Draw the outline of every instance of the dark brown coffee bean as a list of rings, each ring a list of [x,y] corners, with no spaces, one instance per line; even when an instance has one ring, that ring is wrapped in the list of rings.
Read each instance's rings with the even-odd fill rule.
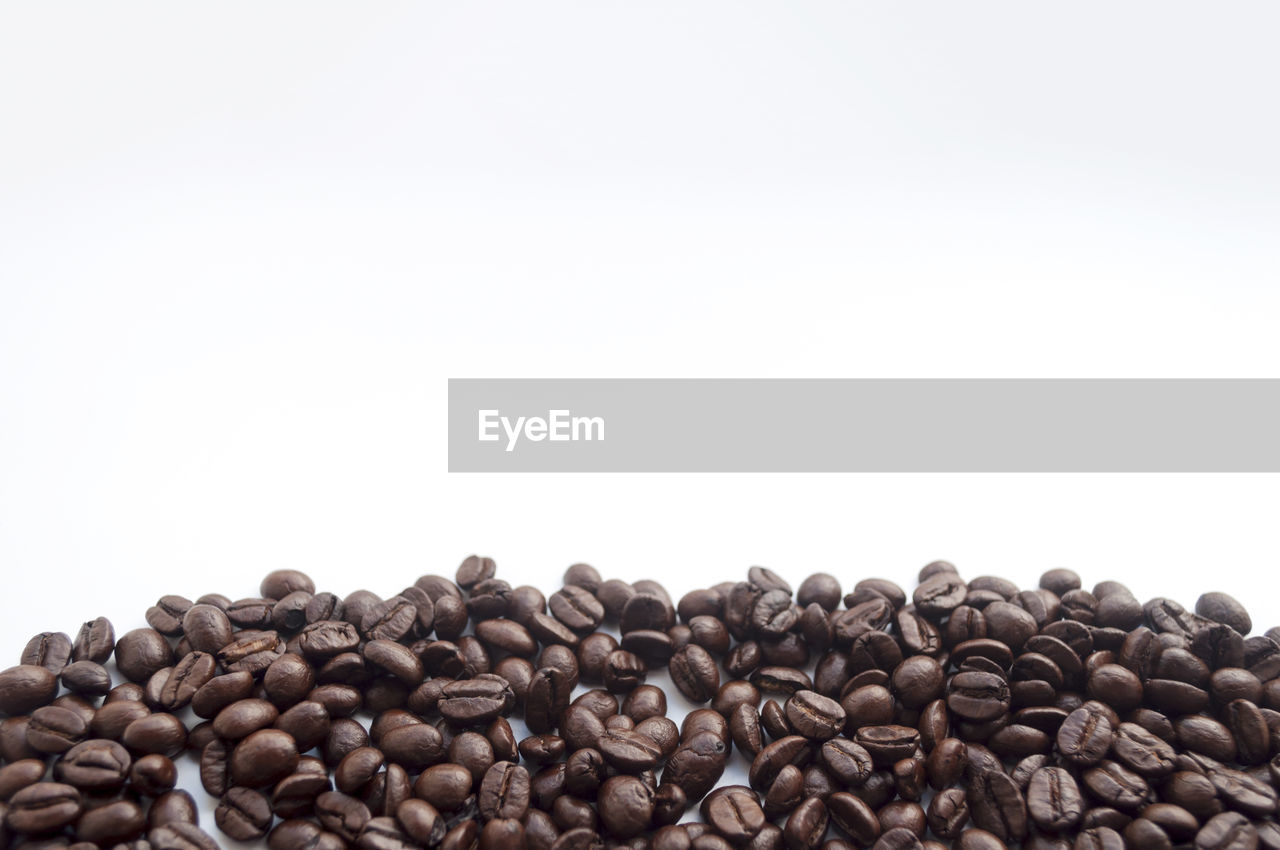
[[[1060,832],[1073,828],[1079,821],[1085,809],[1085,804],[1076,781],[1069,772],[1062,768],[1045,766],[1032,773],[1026,793],[1026,803],[1030,818],[1039,828],[1052,832]]]
[[[75,825],[76,840],[100,846],[111,846],[126,842],[141,835],[146,827],[146,818],[143,809],[134,801],[125,799],[108,802],[99,806],[88,808]]]
[[[275,783],[294,772],[298,764],[299,756],[295,740],[286,733],[275,729],[260,729],[239,742],[232,751],[228,763],[229,776],[234,784],[251,788],[261,788]]]
[[[445,752],[444,740],[439,730],[428,724],[418,723],[399,727],[390,731],[381,738],[379,745],[389,761],[400,765],[413,773],[443,760]]]
[[[994,719],[1008,710],[1010,702],[1009,684],[1001,677],[988,672],[959,672],[952,677],[948,685],[947,706],[958,715],[969,720],[982,721]]]
[[[8,801],[8,813],[4,823],[15,832],[26,834],[48,833],[68,824],[82,812],[82,799],[79,791],[71,785],[54,782],[38,782],[15,792]]]
[[[45,667],[36,665],[19,665],[0,672],[0,713],[11,715],[22,715],[48,703],[56,696],[58,685],[57,675]]]
[[[822,800],[816,797],[809,797],[801,802],[789,815],[783,828],[783,838],[789,850],[816,850],[821,844],[827,828],[829,817],[827,809]]]
[[[1258,843],[1257,829],[1241,814],[1234,812],[1225,812],[1215,816],[1206,822],[1196,835],[1194,844],[1197,850],[1256,850]]]
[[[548,733],[554,730],[562,714],[567,709],[573,685],[571,679],[560,669],[545,667],[536,671],[530,683],[525,702],[525,720],[530,730],[536,734]]]
[[[315,802],[315,814],[321,825],[327,830],[336,834],[346,841],[353,842],[372,818],[368,808],[360,800],[337,791],[320,793]]]
[[[501,817],[520,819],[528,809],[530,798],[530,778],[528,772],[522,767],[509,762],[497,762],[485,773],[479,789],[478,801],[481,814],[487,818]]]
[[[72,643],[69,636],[60,632],[42,632],[32,637],[25,646],[20,657],[20,665],[43,666],[55,675],[60,674],[65,666],[71,661],[72,651]]]
[[[276,722],[279,713],[275,706],[266,700],[258,699],[242,699],[222,709],[213,720],[213,731],[221,738],[232,741],[241,739],[260,729],[264,729]]]
[[[121,736],[121,742],[131,751],[136,754],[159,753],[174,759],[185,750],[187,730],[180,720],[172,714],[164,713],[154,713],[139,718],[131,722],[124,730]]]
[[[790,727],[810,740],[824,741],[835,737],[845,727],[846,715],[840,704],[834,700],[810,690],[799,690],[786,701],[784,708]]]
[[[386,759],[381,750],[368,746],[358,748],[348,753],[334,769],[334,784],[338,791],[353,796],[358,796],[385,764]]]
[[[856,740],[871,756],[876,766],[889,767],[900,759],[910,757],[919,744],[919,731],[911,727],[889,724],[860,728],[856,735]]]
[[[39,707],[33,711],[27,726],[26,737],[29,746],[41,753],[48,754],[57,754],[65,752],[87,737],[89,730],[89,724],[82,715],[71,709],[53,705]]]
[[[233,787],[220,800],[215,810],[215,820],[219,828],[230,837],[238,841],[249,841],[256,840],[265,836],[273,820],[273,816],[269,802],[263,794],[247,788]]]
[[[667,759],[662,776],[662,782],[675,784],[681,788],[690,799],[699,800],[708,792],[723,773],[729,755],[729,746],[726,738],[713,732],[698,732],[685,737],[679,748]],[[753,783],[753,787],[761,787]]]
[[[966,792],[971,817],[975,825],[992,833],[1004,842],[1017,842],[1026,835],[1027,819],[1027,809],[1025,799],[1014,781],[1006,774],[998,770],[983,770],[971,776]]]
[[[1106,805],[1125,811],[1131,811],[1150,801],[1151,791],[1146,781],[1140,776],[1114,761],[1103,761],[1097,766],[1085,771],[1082,778],[1090,793]]]
[[[1134,772],[1149,778],[1169,775],[1176,770],[1176,753],[1173,747],[1166,742],[1139,725],[1132,723],[1121,723],[1117,729],[1112,744],[1112,752],[1116,759]]]
[[[947,788],[934,795],[925,814],[929,828],[940,838],[951,840],[958,838],[969,822],[969,807],[965,792],[958,788]]]
[[[0,802],[8,801],[14,793],[41,780],[45,774],[46,766],[42,760],[36,759],[22,759],[0,768]],[[126,761],[129,756],[125,753]]]
[[[1058,750],[1067,761],[1077,765],[1089,765],[1098,763],[1110,749],[1114,736],[1112,725],[1105,716],[1084,708],[1078,708],[1066,717],[1057,733],[1056,740]]]
[[[549,597],[548,606],[552,615],[567,627],[580,633],[587,633],[593,631],[603,622],[605,614],[604,607],[589,589],[569,584]]]
[[[130,680],[136,682],[144,682],[158,671],[173,664],[173,652],[163,634],[154,629],[135,629],[120,637],[115,646],[115,655],[117,666],[121,673]]]
[[[193,797],[186,790],[173,790],[161,795],[154,800],[147,813],[147,821],[149,829],[153,830],[166,825],[178,823],[195,825],[198,821],[198,810]]]
[[[689,644],[673,654],[668,665],[668,670],[677,689],[691,701],[697,703],[704,703],[710,700],[720,686],[719,672],[714,657],[698,644]]]
[[[401,827],[410,838],[426,847],[433,847],[439,844],[447,830],[446,822],[437,809],[425,800],[415,799],[407,799],[397,807],[395,816]]]
[[[147,797],[158,797],[172,790],[175,786],[178,778],[177,767],[169,757],[159,754],[148,754],[135,761],[129,771],[129,787],[134,793]]]
[[[618,731],[606,730],[598,739],[596,746],[609,764],[622,772],[634,774],[655,767],[662,758],[662,751],[656,743],[643,734],[633,731]]]
[[[456,726],[461,727],[488,724],[500,715],[508,713],[515,704],[515,696],[507,682],[500,677],[492,674],[483,674],[472,679],[454,681],[445,686],[437,707],[443,716]]]

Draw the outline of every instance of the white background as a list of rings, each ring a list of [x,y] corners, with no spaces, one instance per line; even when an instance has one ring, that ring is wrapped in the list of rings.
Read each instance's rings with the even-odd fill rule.
[[[260,575],[281,565],[307,570],[325,590],[395,592],[426,571],[448,574],[472,550],[496,557],[503,578],[553,589],[565,565],[586,559],[608,576],[662,579],[676,594],[766,564],[794,580],[822,568],[846,582],[881,574],[908,585],[920,564],[945,556],[969,575],[1005,574],[1027,585],[1053,565],[1127,582],[1140,598],[1224,589],[1247,600],[1261,628],[1280,622],[1275,596],[1277,483],[1273,476],[675,476],[449,476],[445,470],[445,379],[484,376],[1276,377],[1280,118],[1274,106],[1276,7],[1264,3],[964,4],[510,2],[483,4],[9,4],[0,14],[0,559],[5,579],[0,644],[15,659],[28,636],[104,613],[125,631],[161,593],[255,595]]]

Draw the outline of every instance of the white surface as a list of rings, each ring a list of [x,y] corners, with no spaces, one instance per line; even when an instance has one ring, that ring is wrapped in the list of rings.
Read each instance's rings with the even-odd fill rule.
[[[28,635],[106,613],[123,632],[160,593],[249,595],[271,567],[302,567],[325,589],[396,591],[422,572],[450,572],[472,550],[496,556],[504,577],[553,589],[565,565],[586,559],[610,576],[659,578],[676,594],[765,563],[796,581],[813,570],[908,580],[933,557],[1028,583],[1058,564],[1188,602],[1211,587],[1245,598],[1260,627],[1280,622],[1275,589],[1277,488],[1274,476],[449,476],[444,472],[445,378],[461,376],[1274,376],[1280,119],[1270,104],[1280,63],[1270,38],[1280,20],[1273,4],[1079,3],[1064,11],[1023,4],[501,3],[479,5],[221,4],[216,13],[172,4],[7,5],[0,21],[0,560],[6,577],[0,645],[15,657]]]

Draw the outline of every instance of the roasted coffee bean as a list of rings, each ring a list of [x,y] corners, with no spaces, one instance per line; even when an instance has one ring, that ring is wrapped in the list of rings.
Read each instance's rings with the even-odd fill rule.
[[[567,585],[548,598],[548,607],[553,616],[572,630],[585,634],[594,630],[603,622],[605,615],[604,606],[588,589],[574,585]]]
[[[121,742],[130,750],[136,754],[158,753],[173,758],[183,753],[186,744],[187,730],[180,720],[172,714],[164,713],[155,713],[143,716],[131,722],[124,730],[121,736]]]
[[[198,821],[198,810],[193,797],[186,790],[173,790],[159,796],[152,803],[147,813],[147,821],[149,829],[153,830],[166,825],[178,823],[195,825]]]
[[[871,756],[876,766],[889,767],[900,759],[910,757],[919,744],[919,731],[911,727],[889,724],[860,728],[856,734],[856,740]]]
[[[1085,804],[1078,785],[1070,773],[1063,768],[1046,766],[1038,769],[1031,776],[1026,792],[1026,801],[1028,813],[1032,821],[1040,828],[1052,832],[1060,832],[1074,827],[1083,815]]]
[[[972,721],[985,721],[994,719],[1007,711],[1010,704],[1009,684],[1000,676],[987,672],[959,672],[952,677],[948,686],[947,701],[948,707],[959,716]]]
[[[360,800],[337,791],[330,791],[318,795],[315,802],[315,814],[321,825],[327,830],[336,834],[348,842],[353,842],[372,818],[368,807]]]
[[[843,729],[846,719],[845,711],[837,701],[810,690],[799,690],[786,701],[784,709],[790,727],[803,736],[812,740],[823,741],[833,738]]]
[[[82,799],[79,791],[71,785],[55,782],[38,782],[17,791],[7,800],[8,808],[5,823],[13,832],[28,834],[48,833],[68,824],[82,812]]]
[[[697,703],[705,703],[714,696],[720,685],[719,671],[713,656],[702,647],[696,644],[689,644],[672,655],[667,668],[677,689],[691,701]]]
[[[41,753],[48,754],[57,754],[65,752],[87,737],[89,730],[89,724],[82,715],[71,709],[53,705],[36,708],[30,716],[26,732],[26,739],[29,746]]]
[[[958,788],[948,788],[936,793],[930,802],[926,815],[928,825],[932,832],[940,838],[951,840],[959,837],[969,823],[969,807],[966,792]]]
[[[424,846],[433,847],[439,844],[447,830],[445,820],[434,806],[424,800],[414,798],[406,800],[397,807],[395,817],[401,827],[410,838]]]
[[[703,800],[700,811],[705,821],[713,826],[718,833],[734,845],[740,845],[748,842],[757,835],[767,822],[764,811],[755,792],[744,786],[725,786],[714,791]]]
[[[500,677],[492,674],[483,674],[475,678],[451,682],[445,686],[437,708],[443,716],[456,726],[461,727],[485,724],[510,711],[515,704],[515,696],[507,682]]]
[[[708,792],[723,773],[729,753],[727,739],[713,732],[698,732],[686,737],[676,751],[667,759],[662,776],[662,782],[669,782],[680,787],[691,800],[701,799]],[[761,787],[753,782],[753,787]]]
[[[412,773],[439,762],[444,759],[445,747],[443,736],[433,725],[417,723],[396,728],[384,735],[379,744],[386,757],[389,761],[400,765]]]
[[[1145,777],[1160,777],[1173,773],[1176,769],[1176,752],[1172,746],[1143,727],[1133,723],[1121,723],[1116,730],[1112,745],[1112,752],[1117,760],[1133,771]]]
[[[25,646],[20,658],[19,664],[45,667],[55,675],[60,674],[65,666],[71,661],[72,651],[72,643],[69,636],[60,632],[42,632],[32,637]]]
[[[57,692],[58,682],[57,676],[50,670],[43,666],[25,664],[9,668],[0,673],[0,713],[11,715],[25,714],[52,701]]]
[[[279,712],[270,701],[259,699],[242,699],[221,710],[213,720],[213,731],[221,738],[228,740],[238,740],[246,737],[257,730],[267,728],[277,721]]]
[[[1143,778],[1117,762],[1111,761],[1103,761],[1098,765],[1085,771],[1082,778],[1091,794],[1106,805],[1125,811],[1131,811],[1148,802],[1153,802],[1149,798],[1151,791],[1149,786]]]
[[[612,837],[625,840],[638,835],[650,826],[654,809],[654,789],[635,776],[619,775],[606,780],[600,789],[597,803],[601,823]]]
[[[296,770],[299,759],[296,743],[287,733],[274,729],[261,729],[254,732],[238,743],[231,752],[228,762],[229,775],[234,784],[252,788],[260,788],[273,784]]]
[[[1057,733],[1056,740],[1058,750],[1066,760],[1077,765],[1089,765],[1098,763],[1106,754],[1110,748],[1114,737],[1112,726],[1106,716],[1085,708],[1078,708],[1066,717]]]
[[[657,765],[663,756],[661,748],[644,734],[633,731],[620,731],[606,730],[598,739],[596,746],[609,764],[619,771],[634,774],[652,768]]]
[[[816,850],[821,844],[826,831],[829,819],[829,813],[823,801],[816,797],[809,797],[801,802],[789,815],[783,828],[783,838],[789,850]]]
[[[1217,815],[1207,821],[1195,836],[1195,847],[1199,850],[1254,850],[1258,845],[1258,836],[1256,828],[1241,814],[1234,812],[1226,812]]]
[[[136,760],[129,771],[129,787],[134,793],[149,797],[157,797],[173,789],[177,781],[177,767],[169,757],[159,754],[148,754]]]
[[[521,818],[528,809],[530,798],[530,778],[526,769],[510,762],[497,762],[486,772],[479,786],[478,801],[481,814],[487,818]]]
[[[41,780],[45,774],[46,766],[42,760],[36,759],[22,759],[0,768],[0,802],[7,801],[18,791]],[[128,756],[125,752],[126,764]]]
[[[219,828],[230,837],[239,841],[252,841],[265,836],[273,819],[270,803],[264,795],[248,788],[233,787],[220,800],[215,810],[215,820]]]
[[[278,708],[282,710],[305,699],[315,683],[315,671],[302,656],[292,652],[287,652],[273,659],[263,673],[263,688],[265,696]],[[420,681],[420,677],[412,681],[415,686]]]
[[[982,770],[971,776],[966,792],[971,817],[975,825],[992,833],[1004,842],[1017,842],[1025,836],[1028,818],[1026,802],[1015,782],[1006,774],[998,770]]]
[[[385,764],[385,757],[381,750],[371,747],[360,747],[347,754],[334,770],[334,783],[337,790],[349,795],[358,796]]]

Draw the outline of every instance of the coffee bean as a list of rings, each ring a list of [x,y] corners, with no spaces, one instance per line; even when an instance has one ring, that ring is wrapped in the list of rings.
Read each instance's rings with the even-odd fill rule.
[[[984,770],[973,774],[965,791],[971,816],[975,825],[990,832],[1003,841],[1012,843],[1020,840],[1026,835],[1027,817],[1026,801],[1014,781],[1006,774],[998,770]]]
[[[0,713],[11,715],[25,714],[51,701],[57,693],[58,682],[57,677],[52,671],[43,666],[25,664],[9,668],[0,673]]]
[[[285,645],[275,630],[241,632],[239,637],[218,651],[217,657],[223,668],[229,672],[246,671],[256,676],[262,673],[278,658],[285,653]]]
[[[154,800],[147,813],[148,828],[153,830],[166,825],[179,823],[195,825],[198,821],[198,810],[193,797],[186,790],[173,790],[161,795]]]
[[[633,774],[655,767],[663,757],[662,751],[658,745],[644,734],[633,731],[618,731],[606,730],[598,739],[596,746],[609,764],[620,771]]]
[[[443,736],[434,726],[422,723],[415,723],[391,730],[380,740],[380,747],[388,760],[411,771],[417,771],[441,761],[444,757],[445,748]]]
[[[1026,803],[1030,818],[1039,828],[1053,832],[1060,832],[1073,827],[1078,823],[1084,811],[1085,804],[1079,788],[1071,774],[1063,768],[1046,766],[1038,769],[1031,776],[1026,792]]]
[[[720,685],[719,672],[714,658],[702,647],[694,643],[684,647],[672,655],[667,668],[678,690],[694,703],[703,703],[708,701],[714,696]]]
[[[1104,715],[1083,708],[1079,708],[1069,714],[1060,727],[1056,737],[1057,748],[1065,759],[1076,765],[1089,765],[1098,763],[1110,749],[1114,736],[1111,724]]]
[[[120,637],[115,646],[115,656],[117,665],[121,673],[133,682],[143,682],[156,672],[173,663],[173,652],[163,634],[154,629],[135,629]]]
[[[264,694],[277,708],[284,709],[305,699],[315,683],[315,672],[311,665],[300,655],[292,652],[287,652],[273,659],[262,676]],[[420,676],[410,679],[414,686],[422,680]]]
[[[265,836],[271,824],[273,817],[269,802],[263,794],[247,788],[233,787],[220,800],[215,810],[215,819],[219,828],[230,837],[239,841],[252,841]]]
[[[54,705],[39,707],[32,712],[27,728],[26,736],[28,745],[39,752],[47,754],[57,754],[65,752],[86,738],[89,731],[89,724],[82,715],[70,709]]]
[[[441,714],[456,726],[462,727],[489,723],[497,717],[510,711],[515,704],[515,696],[506,680],[492,674],[483,674],[475,678],[452,682],[444,686],[442,697],[437,706]]]
[[[214,678],[216,671],[216,659],[206,652],[192,651],[179,660],[166,679],[159,695],[159,707],[171,712],[186,707],[200,689]]]
[[[704,820],[712,825],[726,840],[735,845],[747,843],[758,834],[767,821],[757,796],[751,789],[744,786],[727,786],[715,790],[704,799],[700,810]]]
[[[826,831],[829,819],[829,813],[823,801],[816,797],[809,797],[801,802],[789,815],[783,828],[783,838],[789,850],[816,850],[821,844]]]
[[[1207,821],[1197,833],[1194,842],[1197,850],[1254,850],[1258,845],[1258,836],[1256,828],[1241,814],[1234,812],[1226,812],[1217,815]]]
[[[79,791],[71,785],[55,782],[39,782],[16,791],[8,800],[8,811],[5,821],[6,825],[15,832],[27,834],[47,833],[66,825],[75,819],[82,811],[82,799]]]
[[[136,754],[158,753],[173,758],[181,754],[185,749],[187,734],[186,728],[178,718],[169,713],[154,713],[139,718],[131,722],[124,730],[121,736],[121,742],[131,751]]]
[[[321,825],[327,830],[336,834],[346,841],[353,842],[372,818],[368,808],[360,800],[337,791],[320,793],[315,802],[315,814]]]
[[[177,780],[177,767],[171,759],[161,754],[148,754],[135,761],[129,771],[129,786],[131,791],[142,796],[157,797],[173,789]]]
[[[900,759],[910,757],[919,744],[919,731],[911,727],[889,724],[863,727],[856,732],[856,740],[871,756],[874,763],[881,767],[889,767]]]
[[[259,729],[238,743],[231,752],[228,764],[229,774],[233,784],[251,788],[260,788],[270,785],[291,774],[297,767],[299,756],[294,739],[286,733],[275,729]]]
[[[478,801],[481,814],[488,819],[498,817],[520,819],[528,809],[530,798],[530,778],[526,769],[510,762],[497,762],[486,772],[480,785]]]
[[[1083,781],[1093,796],[1107,805],[1126,811],[1135,809],[1147,802],[1152,802],[1148,798],[1151,793],[1150,787],[1142,777],[1117,762],[1106,760],[1084,772]]]
[[[824,741],[835,737],[845,727],[846,713],[839,703],[834,700],[810,690],[799,690],[786,701],[784,708],[789,725],[798,733],[812,740]]]
[[[948,707],[958,715],[969,720],[980,721],[992,720],[1007,711],[1010,705],[1010,696],[1008,683],[1000,676],[987,672],[960,672],[951,677],[946,698]]]

